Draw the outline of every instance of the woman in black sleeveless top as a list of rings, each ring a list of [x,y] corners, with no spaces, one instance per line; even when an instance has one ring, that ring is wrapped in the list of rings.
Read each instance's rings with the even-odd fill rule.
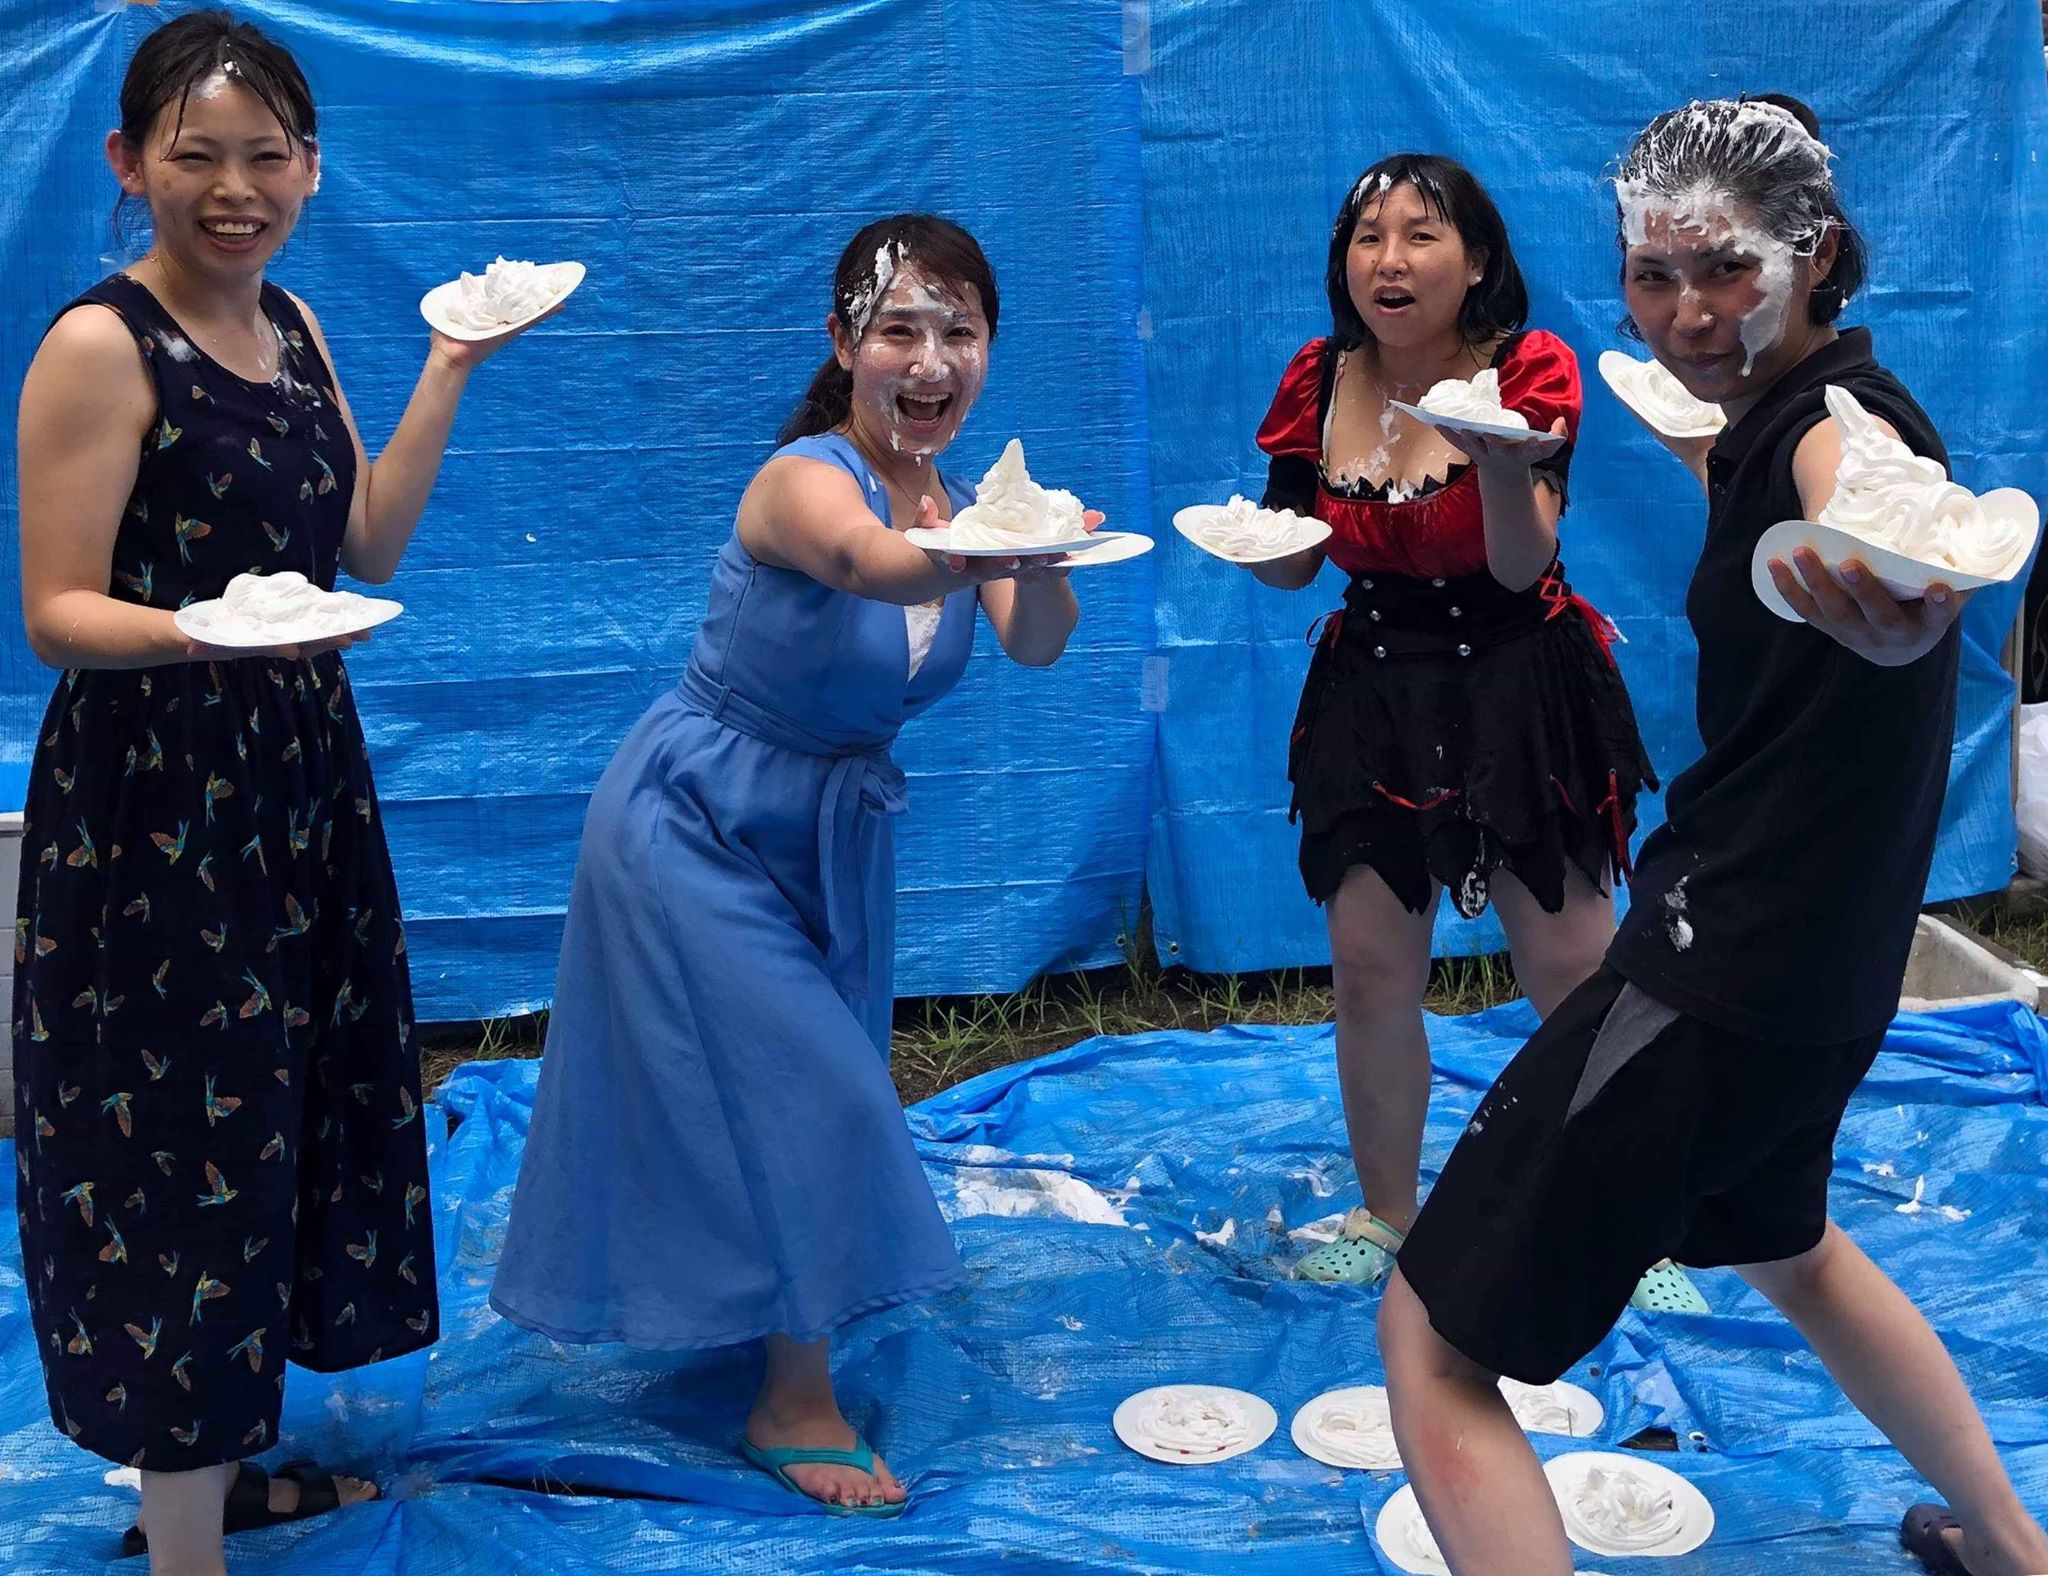
[[[1485,1094],[1407,1240],[1381,1306],[1379,1332],[1399,1453],[1450,1569],[1569,1576],[1574,1564],[1558,1499],[1496,1381],[1552,1382],[1604,1338],[1645,1266],[1661,1256],[1695,1267],[1728,1266],[1785,1314],[1848,1396],[1945,1498],[1906,1511],[1899,1540],[1935,1576],[2030,1576],[2048,1570],[2048,1536],[2029,1514],[1942,1338],[1828,1213],[1838,1127],[1894,1016],[1933,857],[1955,726],[1962,595],[1938,582],[1902,603],[1854,556],[1830,569],[1808,546],[1766,566],[1797,621],[1781,620],[1757,595],[1751,564],[1766,533],[1781,520],[1817,520],[1851,477],[1847,395],[1927,474],[1947,471],[1943,439],[1905,385],[1877,362],[1869,329],[1836,326],[1865,277],[1865,248],[1842,206],[1817,118],[1799,101],[1777,96],[1691,103],[1654,119],[1634,141],[1615,178],[1629,316],[1661,365],[1728,418],[1711,444],[1669,439],[1706,488],[1706,528],[1686,604],[1698,645],[1697,712],[1703,752],[1671,785],[1667,821],[1643,846],[1628,915],[1601,969],[1553,1012]]]
[[[373,1490],[302,1466],[274,1482],[237,1459],[275,1445],[286,1358],[328,1372],[400,1355],[436,1338],[437,1313],[419,1075],[399,904],[340,641],[255,655],[198,648],[174,626],[176,608],[220,596],[234,575],[292,570],[331,590],[340,565],[362,580],[388,580],[424,507],[468,372],[493,348],[436,340],[404,420],[382,459],[368,464],[312,314],[262,274],[317,182],[314,106],[286,51],[222,13],[192,13],[150,35],[131,62],[108,152],[126,194],[148,200],[155,241],[147,256],[68,306],[46,337],[22,389],[20,465],[24,616],[37,655],[64,672],[39,735],[26,810],[13,1009],[22,1255],[54,1420],[86,1449],[143,1471],[143,1514],[158,1569],[220,1570],[222,1531],[331,1508]]]

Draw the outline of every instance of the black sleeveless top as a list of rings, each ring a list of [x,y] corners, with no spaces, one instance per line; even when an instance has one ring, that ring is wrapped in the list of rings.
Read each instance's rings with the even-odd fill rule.
[[[296,570],[325,589],[333,588],[355,480],[355,453],[334,394],[335,381],[296,306],[284,290],[266,282],[260,301],[280,344],[278,373],[270,383],[251,383],[212,360],[181,329],[146,287],[125,275],[114,275],[72,303],[113,307],[133,331],[157,396],[158,420],[144,444],[137,479],[117,537],[110,596],[169,610],[219,596],[236,573]]]
[[[1708,459],[1709,505],[1705,539],[1686,603],[1698,644],[1697,716],[1704,754],[1674,780],[1666,804],[1667,824],[1645,841],[1632,887],[1632,905],[1608,954],[1609,964],[1648,994],[1698,1019],[1740,1035],[1783,1044],[1833,1045],[1880,1031],[1894,1014],[1935,850],[1956,722],[1960,635],[1957,628],[1911,665],[1882,668],[1803,623],[1784,622],[1765,608],[1751,585],[1751,559],[1762,532],[1803,512],[1791,465],[1800,440],[1826,417],[1824,389],[1839,384],[1895,428],[1914,453],[1948,464],[1941,437],[1907,389],[1875,360],[1869,330],[1852,328],[1784,374],[1743,418],[1720,434]]]

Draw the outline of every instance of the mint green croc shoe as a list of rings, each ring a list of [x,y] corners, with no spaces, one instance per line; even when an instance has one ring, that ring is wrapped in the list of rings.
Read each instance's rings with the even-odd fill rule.
[[[1338,1238],[1304,1257],[1296,1267],[1296,1277],[1316,1282],[1376,1286],[1388,1279],[1405,1236],[1361,1207],[1347,1214]]]

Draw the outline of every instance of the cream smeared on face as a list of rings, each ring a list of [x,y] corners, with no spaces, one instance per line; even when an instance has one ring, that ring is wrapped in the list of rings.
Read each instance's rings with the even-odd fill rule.
[[[932,279],[899,248],[889,262],[850,357],[855,418],[868,440],[892,452],[923,459],[938,454],[951,442],[983,387],[987,368],[988,327],[974,288]]]
[[[1696,398],[1719,403],[1766,384],[1779,370],[1773,354],[1793,338],[1790,308],[1818,282],[1810,265],[1829,242],[1830,154],[1784,107],[1760,101],[1695,103],[1660,120],[1631,153],[1614,185],[1627,257],[1624,276],[1630,310],[1659,360]],[[1731,169],[1750,182],[1767,213],[1733,195]]]

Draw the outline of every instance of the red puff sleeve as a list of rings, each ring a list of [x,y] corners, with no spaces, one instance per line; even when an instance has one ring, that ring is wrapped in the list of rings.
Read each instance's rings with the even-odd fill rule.
[[[1271,456],[1292,456],[1319,463],[1321,456],[1320,385],[1327,338],[1317,338],[1301,348],[1289,362],[1256,437],[1258,447]]]
[[[1583,406],[1583,391],[1577,360],[1570,348],[1557,336],[1539,329],[1521,335],[1499,367],[1499,387],[1502,404],[1525,414],[1533,431],[1548,431],[1558,416],[1565,418],[1567,439],[1576,439]]]
[[[1561,339],[1547,331],[1535,330],[1518,336],[1499,365],[1499,388],[1502,404],[1525,415],[1532,431],[1547,432],[1560,416],[1565,421],[1566,443],[1557,453],[1532,466],[1532,471],[1554,483],[1561,500],[1568,498],[1568,476],[1583,408],[1583,388],[1575,354]]]

